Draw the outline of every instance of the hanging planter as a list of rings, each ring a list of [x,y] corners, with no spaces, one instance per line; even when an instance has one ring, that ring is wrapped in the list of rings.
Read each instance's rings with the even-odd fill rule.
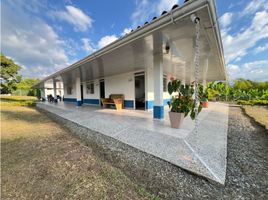
[[[194,86],[193,84],[187,85],[188,84],[182,85],[179,80],[171,80],[168,84],[168,91],[170,95],[175,94],[168,103],[170,110],[169,114],[171,126],[173,128],[181,128],[183,121],[184,117],[188,116],[189,112],[190,114],[190,118],[194,120],[196,116],[195,107],[195,102],[193,98],[194,90]],[[200,104],[198,107],[198,113],[200,112],[202,108]]]

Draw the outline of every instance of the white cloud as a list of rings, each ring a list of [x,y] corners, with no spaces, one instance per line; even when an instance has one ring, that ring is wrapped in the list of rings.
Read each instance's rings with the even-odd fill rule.
[[[259,46],[254,49],[254,53],[256,54],[264,51],[268,49],[268,43],[262,46]]]
[[[125,28],[121,34],[119,35],[123,36],[131,32],[132,29],[130,28]]]
[[[86,14],[81,10],[80,9],[70,5],[66,6],[66,11],[51,11],[51,16],[57,19],[65,21],[73,25],[76,31],[87,31],[90,27],[91,29],[93,21],[91,17]]]
[[[226,13],[219,18],[219,21],[222,28],[224,28],[230,25],[232,21],[233,13],[228,12]]]
[[[98,42],[98,48],[102,48],[113,42],[118,39],[116,35],[109,35],[102,37]]]
[[[147,0],[142,0],[140,1],[136,1],[136,7],[131,17],[133,27],[135,28],[139,25],[143,25],[145,22],[146,21],[150,21],[152,17],[157,16],[159,16],[164,10],[169,11],[172,7],[174,4],[178,4],[178,0],[157,0],[153,1]]]
[[[249,49],[255,46],[257,42],[263,39],[268,37],[268,12],[266,11],[256,12],[251,22],[250,26],[239,32],[233,35],[229,33],[227,28],[223,29],[222,30],[222,36],[225,53],[226,62],[229,63],[234,60],[238,60],[240,59],[247,54]]]
[[[94,44],[92,43],[90,39],[86,38],[82,38],[81,40],[83,44],[83,48],[87,53],[91,53],[95,51],[97,49],[94,48]]]
[[[266,0],[254,0],[250,1],[250,2],[243,11],[242,10],[241,16],[252,14],[260,10],[267,10],[268,8],[268,1]]]
[[[53,28],[37,17],[25,11],[25,8],[23,4],[18,4],[11,1],[2,2],[2,35],[1,40],[2,52],[13,59],[18,63],[24,66],[21,71],[21,74],[27,77],[44,77],[60,69],[69,65],[69,59],[67,54],[64,49],[65,41],[61,40]],[[15,12],[17,16],[13,16]]]
[[[164,10],[168,11],[171,10],[172,6],[176,4],[178,4],[178,0],[160,0],[157,6],[157,10],[158,14],[161,14]]]
[[[239,66],[237,65],[229,64],[227,67],[230,79],[233,80],[238,78],[242,78],[249,79],[257,81],[268,81],[268,60],[259,60],[261,61],[256,61],[245,63]]]

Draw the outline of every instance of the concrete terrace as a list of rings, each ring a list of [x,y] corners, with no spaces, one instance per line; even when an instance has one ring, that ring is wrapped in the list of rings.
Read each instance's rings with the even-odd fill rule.
[[[224,185],[225,180],[226,170],[227,144],[228,118],[228,105],[223,103],[214,103],[210,102],[209,108],[203,109],[199,116],[199,123],[198,134],[194,130],[194,123],[188,116],[185,120],[182,129],[172,129],[169,124],[168,109],[165,110],[165,120],[152,120],[152,111],[147,111],[129,110],[125,109],[117,111],[112,109],[102,109],[99,107],[85,105],[78,107],[71,103],[59,103],[55,104],[46,102],[39,102],[37,107],[76,123],[89,129],[118,140],[133,147],[171,163],[184,169]]]

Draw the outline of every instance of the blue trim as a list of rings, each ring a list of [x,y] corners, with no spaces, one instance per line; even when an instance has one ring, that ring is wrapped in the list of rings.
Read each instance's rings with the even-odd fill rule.
[[[148,109],[153,109],[154,101],[152,100],[150,101],[146,101],[145,104],[145,108]]]
[[[80,100],[76,102],[77,107],[78,106],[81,106],[82,105],[82,101]]]
[[[134,101],[132,100],[124,100],[124,107],[127,108],[134,108]]]
[[[164,106],[168,105],[168,102],[172,99],[164,99],[163,102]]]
[[[68,102],[76,102],[76,98],[63,98],[63,101]]]
[[[145,104],[146,108],[147,109],[153,109],[154,105],[154,101],[152,100],[148,101],[146,101],[146,106]],[[168,105],[167,102],[171,101],[169,100],[171,99],[165,99],[163,100],[163,104],[164,106]]]
[[[83,99],[83,103],[92,104],[97,105],[101,104],[100,103],[99,99]]]
[[[164,117],[164,106],[154,106],[153,109],[153,117],[156,119],[163,119]]]

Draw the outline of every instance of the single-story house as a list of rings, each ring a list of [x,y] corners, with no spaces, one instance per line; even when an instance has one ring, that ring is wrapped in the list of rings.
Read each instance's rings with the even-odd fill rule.
[[[167,93],[167,84],[171,77],[175,77],[185,83],[189,83],[195,80],[195,67],[194,63],[196,39],[196,26],[193,19],[193,16],[200,19],[200,29],[199,50],[200,54],[199,77],[199,81],[204,84],[209,81],[222,80],[226,80],[227,78],[224,60],[223,48],[214,0],[186,0],[182,6],[174,5],[170,11],[163,11],[160,17],[155,17],[150,21],[145,23],[129,33],[110,44],[69,66],[45,78],[33,87],[41,89],[44,99],[48,94],[64,96],[64,102],[72,102],[78,105],[87,104],[101,106],[101,98],[107,98],[112,94],[124,94],[124,108],[148,110],[153,108],[153,117],[161,120],[164,116],[164,107],[171,96]]]

